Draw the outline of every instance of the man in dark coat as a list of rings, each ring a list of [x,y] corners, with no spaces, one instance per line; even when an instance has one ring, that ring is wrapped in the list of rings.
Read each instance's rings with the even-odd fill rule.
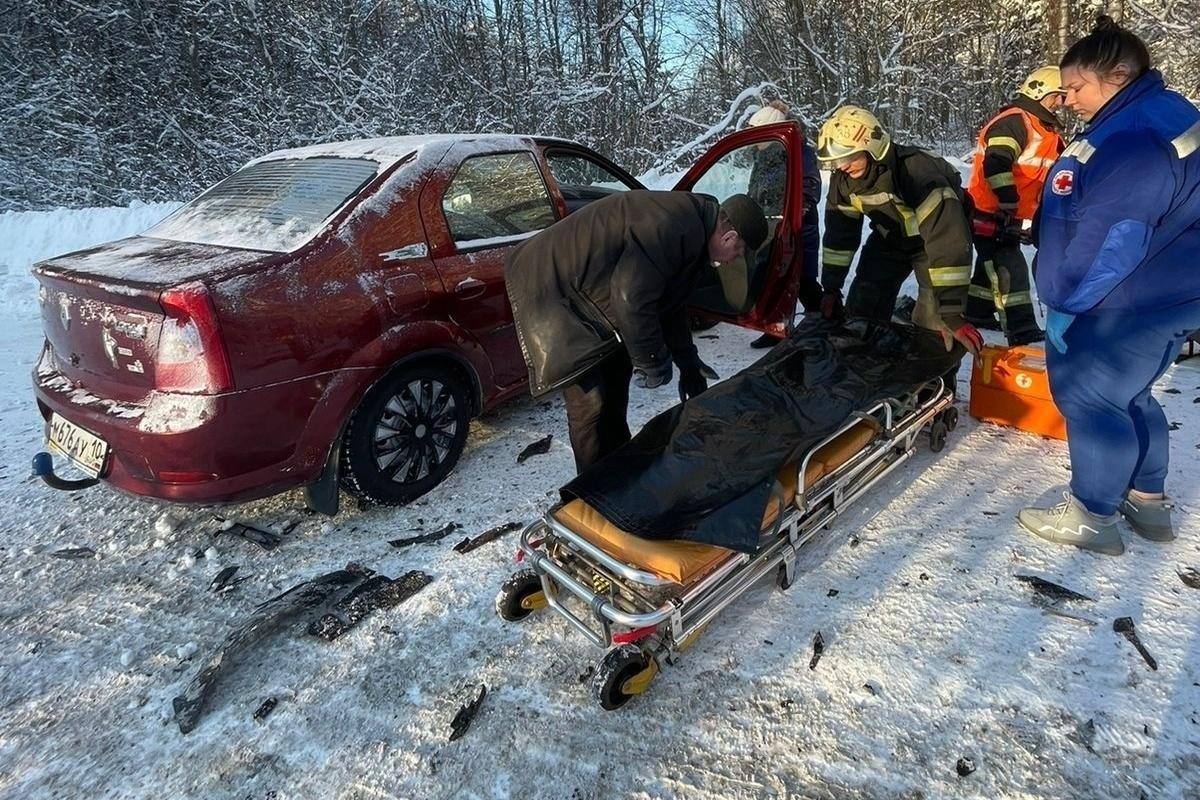
[[[562,387],[576,466],[580,471],[631,439],[626,417],[630,377],[644,388],[657,388],[670,382],[674,363],[680,369],[679,390],[681,400],[701,393],[716,373],[701,361],[691,337],[686,302],[703,270],[743,255],[749,262],[768,234],[762,209],[746,195],[734,195],[722,203],[707,195],[670,191],[631,191],[612,195],[584,207],[514,249],[506,264],[505,279],[521,348],[530,372],[531,392],[535,397]]]

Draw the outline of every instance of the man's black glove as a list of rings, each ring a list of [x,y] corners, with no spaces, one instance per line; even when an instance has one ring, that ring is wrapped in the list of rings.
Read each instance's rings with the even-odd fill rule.
[[[693,398],[708,389],[708,380],[719,380],[719,375],[699,358],[698,353],[694,352],[689,355],[676,358],[676,362],[679,367],[680,373],[678,388],[681,402]]]
[[[659,363],[645,366],[635,366],[633,372],[635,385],[640,388],[651,389],[660,387],[670,382],[673,373],[671,361],[665,359]]]
[[[822,316],[826,319],[840,321],[844,315],[844,310],[841,293],[839,292],[833,292],[826,290],[822,296],[820,304],[820,309]]]

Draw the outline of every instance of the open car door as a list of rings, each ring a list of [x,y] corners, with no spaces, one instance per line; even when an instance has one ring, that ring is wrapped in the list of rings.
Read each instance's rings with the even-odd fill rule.
[[[803,214],[802,134],[799,124],[789,121],[739,131],[717,142],[682,178],[674,189],[712,195],[722,202],[733,194],[746,193],[762,207],[768,223],[768,238],[750,265],[742,258],[706,272],[689,299],[689,310],[697,316],[785,336],[793,317],[802,269],[801,227]]]

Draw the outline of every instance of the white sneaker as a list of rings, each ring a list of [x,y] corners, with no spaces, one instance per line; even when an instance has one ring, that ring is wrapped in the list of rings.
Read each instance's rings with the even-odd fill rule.
[[[1105,517],[1093,514],[1068,492],[1064,492],[1064,502],[1048,509],[1027,508],[1018,513],[1019,523],[1029,532],[1048,541],[1060,544],[1068,544],[1107,555],[1121,555],[1125,551],[1117,523],[1119,518],[1118,513]]]

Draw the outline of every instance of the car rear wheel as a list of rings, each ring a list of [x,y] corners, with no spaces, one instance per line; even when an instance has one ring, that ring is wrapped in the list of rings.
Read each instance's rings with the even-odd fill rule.
[[[470,404],[466,383],[458,371],[440,364],[422,364],[402,369],[372,388],[354,413],[343,439],[341,473],[342,483],[348,491],[370,502],[383,505],[404,505],[437,486],[450,472],[461,455],[469,430]]]

